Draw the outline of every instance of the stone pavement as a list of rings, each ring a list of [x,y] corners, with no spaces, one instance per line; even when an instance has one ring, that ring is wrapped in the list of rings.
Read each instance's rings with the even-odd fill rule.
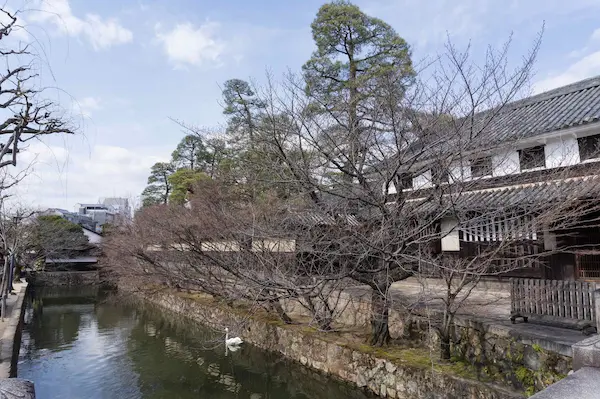
[[[458,298],[465,302],[457,314],[485,316],[487,318],[505,319],[510,317],[510,290],[508,284],[482,282],[473,289],[466,298]],[[441,299],[445,294],[446,289],[442,281],[431,279],[420,281],[413,277],[393,284],[390,291],[393,302],[392,306],[400,309],[404,307],[422,307],[427,306],[434,309],[442,307]],[[353,286],[345,290],[354,296],[369,299],[370,288],[363,286]]]
[[[13,285],[14,291],[14,295],[11,294],[7,299],[7,312],[6,312],[9,317],[4,318],[0,319],[0,337],[2,337],[7,326],[10,322],[13,308],[17,302],[19,292],[27,286],[27,282],[14,282]]]
[[[531,399],[596,399],[600,398],[600,369],[591,367],[585,367],[568,376],[557,383],[550,386],[544,390],[531,397]]]
[[[499,283],[491,284],[483,282],[472,289],[468,296],[463,295],[456,299],[464,302],[456,314],[482,316],[486,318],[505,319],[510,317],[510,288],[508,284],[501,284]],[[404,281],[394,283],[391,288],[392,299],[400,306],[428,306],[433,309],[442,308],[441,298],[445,297],[446,287],[442,281],[431,279],[420,281],[414,278],[411,278]]]

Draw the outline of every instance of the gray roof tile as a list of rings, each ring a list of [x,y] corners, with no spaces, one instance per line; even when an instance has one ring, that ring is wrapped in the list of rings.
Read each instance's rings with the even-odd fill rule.
[[[600,175],[590,176],[553,181],[549,181],[489,189],[469,191],[456,194],[449,194],[444,196],[441,205],[435,201],[429,201],[425,198],[415,199],[408,202],[410,206],[406,208],[409,212],[426,213],[440,212],[444,209],[460,211],[502,209],[514,207],[538,207],[542,204],[550,205],[559,202],[572,201],[588,197],[600,198]]]
[[[300,212],[294,212],[289,214],[289,221],[297,224],[298,223],[305,226],[320,226],[341,224],[342,225],[356,226],[360,225],[356,217],[356,216],[348,214],[339,214],[335,217],[324,212],[308,211],[302,211]]]
[[[473,123],[469,118],[457,120],[449,126],[438,125],[438,117],[434,115],[431,122],[426,119],[430,116],[418,114],[419,123],[427,130],[428,123],[434,124],[430,131],[434,132],[438,129],[448,129],[447,133],[439,130],[436,134],[424,134],[422,138],[411,145],[405,152],[410,156],[427,156],[437,157],[448,152],[455,153],[464,146],[469,151],[484,149],[508,142],[532,138],[547,133],[583,125],[600,122],[600,76],[592,78],[513,102],[501,107],[480,112],[473,117]]]
[[[598,76],[533,96],[505,105],[489,126],[489,130],[493,137],[494,141],[502,141],[513,138],[530,137],[545,133],[582,125],[600,120],[600,76]],[[480,117],[484,120],[490,111],[481,113]]]

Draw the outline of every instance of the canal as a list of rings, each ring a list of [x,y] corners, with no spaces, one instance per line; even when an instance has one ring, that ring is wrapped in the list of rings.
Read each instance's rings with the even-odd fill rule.
[[[246,344],[239,351],[225,354],[222,334],[201,327],[178,316],[163,313],[154,307],[126,304],[92,290],[62,290],[38,290],[27,298],[25,320],[17,370],[18,377],[34,381],[37,398],[220,398],[276,399],[293,398],[363,399],[368,397],[354,387],[325,377],[281,357]]]

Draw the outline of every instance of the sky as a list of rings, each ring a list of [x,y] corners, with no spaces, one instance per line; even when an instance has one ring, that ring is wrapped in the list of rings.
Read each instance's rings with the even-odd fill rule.
[[[308,0],[5,0],[6,9],[19,10],[21,28],[11,34],[10,40],[31,44],[38,54],[36,66],[44,92],[68,112],[78,128],[74,135],[49,137],[31,143],[21,155],[16,173],[29,164],[27,176],[15,191],[15,197],[24,205],[36,208],[56,207],[73,210],[76,203],[95,203],[99,198],[119,196],[138,201],[153,163],[170,159],[171,152],[185,134],[171,119],[217,130],[223,126],[220,86],[229,78],[239,78],[261,83],[267,71],[277,77],[289,71],[298,71],[314,50],[310,25],[323,1]],[[512,52],[516,57],[527,52],[540,29],[544,26],[542,45],[535,67],[531,92],[539,92],[600,74],[600,0],[355,0],[364,12],[388,22],[412,47],[413,60],[420,60],[442,52],[448,36],[460,48],[470,43],[474,55],[483,54],[487,45],[499,46],[512,34]]]

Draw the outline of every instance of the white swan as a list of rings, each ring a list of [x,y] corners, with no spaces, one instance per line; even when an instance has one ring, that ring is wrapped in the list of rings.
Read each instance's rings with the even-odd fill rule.
[[[243,341],[241,338],[237,337],[229,338],[229,330],[226,326],[225,331],[226,335],[225,338],[225,342],[226,346],[233,347],[235,347],[243,343]]]

